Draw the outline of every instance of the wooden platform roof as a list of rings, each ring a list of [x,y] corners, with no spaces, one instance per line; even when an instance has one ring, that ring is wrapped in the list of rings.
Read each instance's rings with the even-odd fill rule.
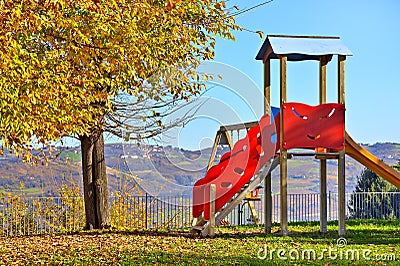
[[[274,59],[278,59],[280,55],[287,55],[287,61],[319,60],[322,55],[340,55],[351,56],[352,52],[343,44],[339,37],[331,36],[301,36],[279,35],[268,35],[257,55],[255,60],[266,60],[267,58]]]

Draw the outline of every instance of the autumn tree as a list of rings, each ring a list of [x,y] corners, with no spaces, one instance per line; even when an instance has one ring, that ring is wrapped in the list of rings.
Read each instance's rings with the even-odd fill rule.
[[[195,70],[201,60],[213,59],[215,43],[217,37],[233,39],[231,31],[238,28],[223,1],[213,0],[132,0],[117,0],[113,1],[99,0],[54,0],[23,0],[19,1],[3,0],[0,4],[0,94],[1,115],[0,124],[0,135],[3,147],[13,150],[27,160],[31,160],[32,150],[44,146],[65,136],[76,136],[81,141],[86,228],[103,228],[109,225],[108,197],[103,132],[107,130],[118,135],[122,128],[128,138],[150,137],[167,128],[159,117],[163,111],[171,112],[170,108],[180,100],[187,101],[201,91],[208,76],[199,76]],[[143,121],[143,125],[131,125]],[[137,112],[132,116],[132,110]]]

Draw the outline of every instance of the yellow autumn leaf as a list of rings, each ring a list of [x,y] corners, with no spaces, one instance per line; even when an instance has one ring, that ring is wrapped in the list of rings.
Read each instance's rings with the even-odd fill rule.
[[[260,39],[263,39],[263,31],[258,30],[258,31],[255,32],[260,36]]]

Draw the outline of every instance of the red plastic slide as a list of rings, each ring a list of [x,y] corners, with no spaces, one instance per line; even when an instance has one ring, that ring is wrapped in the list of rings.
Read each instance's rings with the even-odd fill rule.
[[[210,199],[209,198],[210,193],[209,189],[211,184],[216,184],[216,197],[215,208],[218,212],[223,206],[227,202],[248,182],[255,173],[273,157],[276,152],[276,143],[273,143],[273,139],[276,132],[275,125],[270,123],[270,117],[266,115],[261,118],[259,125],[249,129],[246,137],[238,141],[230,152],[221,157],[220,163],[210,168],[205,178],[201,179],[195,183],[193,190],[193,217],[199,217],[204,211],[204,217],[207,221],[209,218]]]

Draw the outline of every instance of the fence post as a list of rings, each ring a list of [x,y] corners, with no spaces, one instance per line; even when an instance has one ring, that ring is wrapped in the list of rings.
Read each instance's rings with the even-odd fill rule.
[[[329,220],[332,220],[332,203],[331,196],[331,192],[330,190],[328,195],[329,205]]]
[[[145,228],[146,230],[148,225],[147,223],[148,213],[147,215],[148,209],[148,205],[147,207],[148,203],[148,194],[146,191],[145,196]]]

